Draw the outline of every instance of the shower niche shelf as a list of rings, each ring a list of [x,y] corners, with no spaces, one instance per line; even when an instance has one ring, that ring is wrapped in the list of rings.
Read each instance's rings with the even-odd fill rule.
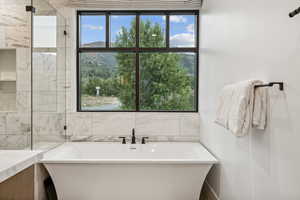
[[[0,112],[15,111],[16,109],[16,56],[16,49],[0,49]]]

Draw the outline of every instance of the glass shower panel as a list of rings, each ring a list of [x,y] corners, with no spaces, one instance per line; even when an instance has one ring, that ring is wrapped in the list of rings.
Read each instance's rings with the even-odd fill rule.
[[[25,6],[31,5],[31,0],[1,0],[0,3],[0,149],[29,149],[31,146],[31,13],[25,11]]]
[[[66,35],[65,37],[66,23],[64,17],[45,0],[33,0],[33,6],[36,10],[33,16],[33,49],[32,53],[33,65],[33,129],[33,149],[39,149],[50,148],[64,142],[66,137],[65,133],[66,115],[66,90],[65,86],[66,82]]]

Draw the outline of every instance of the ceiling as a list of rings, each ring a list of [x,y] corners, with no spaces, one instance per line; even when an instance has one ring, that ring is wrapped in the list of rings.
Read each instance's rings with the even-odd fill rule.
[[[53,5],[58,6],[65,6],[77,8],[91,8],[102,9],[100,8],[121,10],[124,9],[184,9],[197,9],[201,7],[201,4],[202,0],[49,0]]]

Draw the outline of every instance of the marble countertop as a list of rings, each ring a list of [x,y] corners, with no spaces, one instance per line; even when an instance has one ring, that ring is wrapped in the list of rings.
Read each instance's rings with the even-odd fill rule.
[[[25,169],[36,163],[43,158],[43,152],[41,151],[20,150],[19,150],[0,150],[0,183],[13,176]]]

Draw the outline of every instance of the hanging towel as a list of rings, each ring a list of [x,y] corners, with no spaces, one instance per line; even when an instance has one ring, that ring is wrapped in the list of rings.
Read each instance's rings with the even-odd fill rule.
[[[263,84],[263,82],[258,80],[248,80],[237,83],[225,86],[222,91],[220,96],[219,103],[217,109],[217,116],[215,122],[220,125],[229,130],[236,136],[242,136],[246,135],[249,131],[252,125],[257,128],[262,129],[266,127],[267,104],[268,104],[267,97],[267,92],[265,88],[259,88],[255,89],[255,85]]]
[[[259,87],[261,88],[256,88],[254,91],[254,99],[253,118],[252,123],[253,127],[260,130],[264,130],[266,128],[267,124],[268,111],[269,101],[269,96],[268,89],[263,87]]]

